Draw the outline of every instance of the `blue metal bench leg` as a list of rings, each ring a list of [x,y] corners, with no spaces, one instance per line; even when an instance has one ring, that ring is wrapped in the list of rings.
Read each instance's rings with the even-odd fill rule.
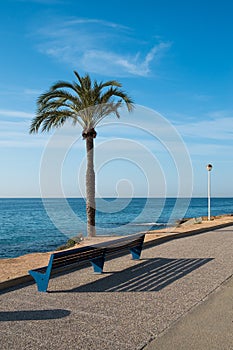
[[[49,276],[46,272],[45,274],[34,271],[30,270],[29,273],[34,279],[37,285],[37,288],[39,292],[46,292],[48,287],[49,280]]]
[[[93,266],[94,273],[101,274],[103,271],[104,264],[105,260],[105,256],[100,256],[102,257],[98,257],[91,260],[92,268]]]
[[[142,246],[143,244],[140,245],[132,248],[130,248],[130,252],[132,256],[132,259],[135,260],[139,260],[140,258],[141,253],[142,249]]]
[[[37,285],[37,288],[39,292],[46,292],[48,287],[49,280],[52,267],[53,257],[53,253],[50,257],[49,263],[45,273],[41,273],[33,270],[28,271],[29,273],[34,279]]]

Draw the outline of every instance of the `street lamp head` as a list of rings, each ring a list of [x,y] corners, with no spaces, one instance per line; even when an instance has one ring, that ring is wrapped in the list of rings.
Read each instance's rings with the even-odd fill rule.
[[[209,164],[206,166],[207,170],[207,171],[211,171],[212,170],[212,166],[213,165]]]

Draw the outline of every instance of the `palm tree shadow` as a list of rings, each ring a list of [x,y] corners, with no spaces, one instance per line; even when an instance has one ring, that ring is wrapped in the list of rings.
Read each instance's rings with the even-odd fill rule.
[[[190,273],[196,269],[213,260],[212,258],[173,259],[163,258],[154,258],[145,260],[133,267],[117,272],[93,282],[68,290],[52,291],[49,293],[70,292],[74,293],[97,292],[140,292],[159,291],[168,285]]]
[[[49,310],[31,310],[11,311],[0,311],[0,321],[19,321],[38,320],[47,320],[63,318],[69,316],[71,312],[69,310],[61,309],[51,309]]]

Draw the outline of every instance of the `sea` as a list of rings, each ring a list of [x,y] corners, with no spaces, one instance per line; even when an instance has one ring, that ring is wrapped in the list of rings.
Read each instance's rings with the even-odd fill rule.
[[[60,198],[52,199],[30,198],[5,198],[0,200],[0,258],[11,258],[34,252],[44,252],[54,250],[68,241],[68,239],[81,234],[85,237],[87,235],[86,228],[86,204],[84,198]],[[167,227],[172,225],[182,218],[189,218],[194,217],[207,216],[208,212],[207,198],[112,198],[98,198],[96,201],[96,229],[97,235],[127,235],[139,232],[159,229]],[[211,215],[233,214],[233,198],[211,198]]]

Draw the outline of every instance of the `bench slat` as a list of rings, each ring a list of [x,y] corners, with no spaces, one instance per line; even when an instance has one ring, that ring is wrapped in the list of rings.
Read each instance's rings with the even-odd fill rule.
[[[71,265],[79,261],[91,260],[95,258],[100,257],[104,255],[104,249],[98,249],[98,250],[87,252],[79,254],[66,255],[65,257],[60,257],[58,258],[54,256],[53,265],[54,268],[64,265]]]
[[[35,280],[37,284],[38,291],[45,292],[47,291],[50,275],[52,270],[58,270],[67,266],[74,265],[80,262],[86,261],[90,261],[93,267],[95,273],[102,273],[106,254],[107,255],[112,255],[115,253],[127,250],[130,250],[133,259],[139,259],[141,252],[145,234],[138,234],[134,235],[128,236],[122,238],[89,246],[71,249],[51,254],[50,259],[48,266],[35,269],[28,272]]]

